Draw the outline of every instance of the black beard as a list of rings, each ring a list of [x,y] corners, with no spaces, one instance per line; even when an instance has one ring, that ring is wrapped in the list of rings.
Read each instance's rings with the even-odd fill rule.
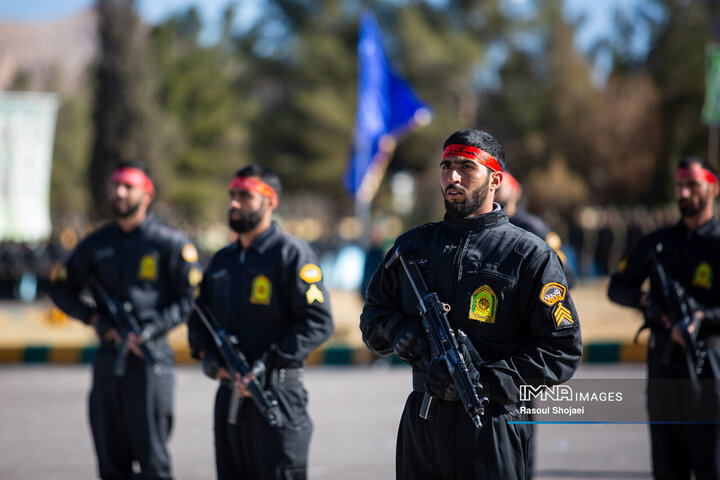
[[[489,193],[489,188],[490,176],[488,175],[484,184],[477,188],[465,201],[458,203],[450,203],[444,195],[444,199],[446,212],[452,216],[459,218],[466,218],[474,214],[485,202]]]
[[[678,207],[680,211],[683,218],[693,217],[697,215],[706,208],[710,198],[702,198],[696,206],[689,199],[687,202],[683,203],[678,202]]]
[[[113,203],[111,206],[113,217],[117,219],[122,219],[127,218],[131,216],[138,211],[141,203],[139,200],[135,205],[129,205],[127,210],[123,212],[118,209],[117,205]]]
[[[262,208],[254,212],[247,214],[242,214],[242,219],[233,219],[231,216],[233,211],[228,211],[229,223],[230,228],[237,233],[246,233],[253,230],[261,221],[263,217],[263,210]]]

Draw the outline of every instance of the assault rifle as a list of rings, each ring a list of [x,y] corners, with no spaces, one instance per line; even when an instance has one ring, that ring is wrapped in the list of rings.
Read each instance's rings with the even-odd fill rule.
[[[252,373],[252,369],[243,353],[237,349],[230,336],[224,329],[219,328],[210,311],[203,308],[193,301],[193,307],[211,336],[215,345],[223,360],[234,384],[237,373],[243,377]],[[283,423],[278,403],[270,391],[264,390],[257,378],[253,378],[246,386],[254,403],[271,426],[281,427]],[[239,403],[239,397],[233,384],[231,401],[228,416],[228,423],[235,425],[237,420],[237,414]]]
[[[482,385],[474,384],[469,374],[467,363],[474,360],[478,365],[484,363],[479,354],[463,331],[458,331],[458,337],[468,349],[472,359],[465,359],[461,353],[455,333],[450,325],[446,314],[450,311],[450,306],[440,301],[437,294],[429,290],[412,252],[406,250],[401,244],[395,251],[391,259],[385,264],[385,268],[392,269],[400,262],[418,300],[418,309],[422,317],[422,324],[429,341],[431,355],[433,359],[439,358],[443,360],[452,379],[465,409],[477,429],[482,427],[481,417],[485,412],[485,407],[489,402],[487,397],[479,397],[478,390],[482,390]],[[422,401],[420,416],[424,419],[429,418],[434,399],[427,391]]]
[[[661,288],[665,309],[669,317],[671,326],[679,325],[685,345],[685,351],[696,374],[700,375],[704,367],[707,352],[703,350],[702,346],[696,338],[699,326],[692,335],[687,330],[688,325],[696,321],[692,316],[692,309],[685,294],[685,290],[678,281],[668,276],[664,265],[660,257],[663,252],[663,244],[658,242],[655,252],[652,252],[653,270],[652,274]],[[667,363],[675,347],[675,342],[669,341],[664,349],[662,359]]]
[[[138,345],[145,358],[150,364],[155,371],[157,368],[157,359],[153,351],[146,343],[150,338],[154,332],[151,328],[141,329],[139,324],[132,312],[132,309],[129,303],[124,304],[121,309],[94,276],[89,281],[91,290],[95,293],[95,300],[99,303],[98,308],[104,311],[108,315],[113,326],[121,337],[121,344],[113,366],[113,372],[115,376],[120,377],[124,376],[129,348],[129,334],[133,333],[140,341]]]

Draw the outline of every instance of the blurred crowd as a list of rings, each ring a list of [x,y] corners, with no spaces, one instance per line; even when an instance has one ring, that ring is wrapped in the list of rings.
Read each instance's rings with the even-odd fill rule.
[[[572,269],[580,279],[609,275],[626,252],[631,249],[642,236],[660,227],[676,223],[678,218],[675,204],[663,208],[651,209],[641,206],[629,208],[605,207],[581,207],[568,218],[549,212],[539,213],[563,239],[562,248]],[[46,243],[0,242],[0,299],[13,299],[25,301],[32,301],[44,295],[59,264],[63,263],[84,233],[71,228],[66,228]],[[355,241],[339,238],[316,238],[312,243],[319,253],[328,288],[361,291],[394,239],[394,235],[383,235],[375,228],[369,240],[369,246],[362,247]],[[204,247],[206,242],[194,237],[198,241],[201,263],[210,257],[217,245]],[[194,238],[193,232],[187,232]]]

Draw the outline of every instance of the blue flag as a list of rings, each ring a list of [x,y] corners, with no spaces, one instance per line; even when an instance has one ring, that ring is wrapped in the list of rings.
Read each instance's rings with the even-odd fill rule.
[[[428,124],[432,115],[430,110],[415,94],[410,85],[393,70],[385,54],[382,44],[381,33],[373,14],[365,13],[361,21],[358,50],[359,58],[358,89],[358,102],[354,145],[349,167],[345,177],[345,187],[358,201],[369,203],[375,195],[397,141],[399,137],[415,126]]]

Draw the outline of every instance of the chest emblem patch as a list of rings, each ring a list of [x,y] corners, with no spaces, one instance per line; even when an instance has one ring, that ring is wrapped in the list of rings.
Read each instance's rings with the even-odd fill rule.
[[[263,275],[258,275],[252,280],[251,289],[250,304],[269,305],[270,303],[272,291],[272,285],[269,279]]]
[[[147,254],[142,257],[140,261],[139,269],[138,274],[138,279],[145,281],[157,281],[158,270],[157,261],[153,255]]]
[[[192,244],[188,243],[182,248],[181,255],[184,260],[189,263],[197,262],[199,256],[196,247]]]
[[[495,320],[497,305],[497,297],[491,288],[487,285],[484,285],[475,290],[471,297],[469,315],[469,319],[480,321],[480,322],[494,324]]]
[[[307,283],[314,283],[319,282],[322,278],[322,273],[320,269],[317,265],[311,264],[305,264],[301,269],[299,275],[301,279]]]
[[[691,286],[696,287],[703,288],[708,290],[712,287],[713,273],[712,268],[708,262],[702,262],[696,267]]]
[[[318,287],[316,284],[311,284],[306,293],[306,297],[308,305],[310,305],[316,301],[321,304],[325,301],[323,292]]]

